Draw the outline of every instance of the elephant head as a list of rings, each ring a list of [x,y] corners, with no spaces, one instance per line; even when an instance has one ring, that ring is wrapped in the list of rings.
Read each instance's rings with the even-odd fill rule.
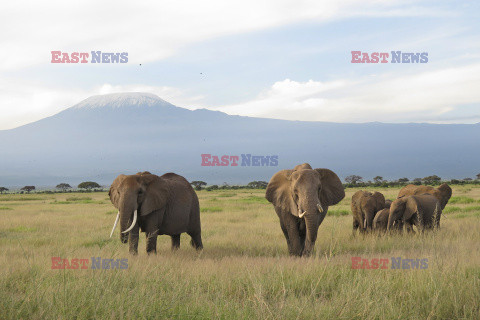
[[[414,197],[405,197],[397,199],[393,201],[390,207],[388,219],[388,226],[387,228],[389,231],[393,229],[394,226],[397,226],[397,223],[402,226],[406,221],[410,221],[419,210],[418,203]]]
[[[332,171],[328,169],[300,169],[296,170],[282,170],[276,173],[271,179],[267,187],[266,194],[266,199],[274,205],[277,211],[283,214],[289,214],[305,220],[306,235],[307,243],[305,247],[305,254],[308,255],[316,239],[318,228],[320,224],[325,216],[329,206],[334,205],[343,199],[345,195],[343,186],[337,175]]]
[[[447,185],[449,184],[443,183],[437,188],[436,189],[433,195],[439,200],[440,205],[442,209],[443,210],[448,202],[452,195],[452,190],[450,186]]]
[[[306,169],[312,169],[312,167],[307,163],[302,163],[304,164],[296,165],[293,170],[294,171],[296,171]]]
[[[164,209],[168,200],[168,190],[163,181],[158,176],[145,172],[134,175],[119,175],[113,182],[109,191],[109,195],[112,203],[118,212],[116,220],[110,236],[111,237],[120,219],[121,237],[121,242],[126,243],[128,239],[128,232],[133,229],[137,222],[138,216],[144,216],[154,211]]]
[[[389,209],[392,203],[392,200],[385,200],[385,204],[384,208],[387,209]]]
[[[383,231],[387,230],[388,219],[389,215],[389,209],[386,209],[386,208],[377,212],[373,221],[373,229],[377,231]]]

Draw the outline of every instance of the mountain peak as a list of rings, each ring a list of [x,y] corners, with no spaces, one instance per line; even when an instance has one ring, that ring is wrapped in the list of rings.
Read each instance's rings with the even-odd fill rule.
[[[88,98],[73,106],[72,109],[92,109],[108,107],[110,108],[135,107],[169,106],[173,106],[173,105],[153,94],[141,92],[125,92],[123,93],[117,93],[93,96]]]

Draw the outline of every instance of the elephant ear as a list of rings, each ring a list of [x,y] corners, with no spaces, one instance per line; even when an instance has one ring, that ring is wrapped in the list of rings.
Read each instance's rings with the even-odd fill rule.
[[[119,209],[119,203],[120,199],[119,188],[122,182],[124,181],[127,176],[122,174],[120,174],[112,183],[109,192],[109,196],[112,203],[116,209]]]
[[[449,184],[444,183],[438,187],[437,190],[441,195],[440,205],[442,206],[442,210],[445,207],[452,195],[452,190],[450,186],[447,185]]]
[[[377,209],[375,210],[380,210],[384,208],[385,206],[385,198],[383,194],[379,192],[374,192],[372,195],[372,196],[375,200],[376,207]]]
[[[418,214],[418,218],[423,224],[423,212],[421,207],[419,201],[416,196],[409,196],[406,200],[406,205],[405,212],[404,216],[406,220],[410,219],[413,215],[413,214],[417,213]]]
[[[294,202],[290,187],[291,181],[291,175],[293,172],[293,170],[281,170],[274,175],[270,180],[267,186],[265,198],[270,202],[276,207],[281,208],[282,211],[289,211],[294,215],[298,216],[297,207]]]
[[[337,175],[332,171],[328,169],[319,168],[314,170],[319,173],[321,179],[322,187],[319,193],[319,198],[322,205],[330,206],[338,203],[345,197],[345,193],[344,188],[341,181]]]
[[[144,174],[138,177],[139,181],[142,186],[142,192],[139,196],[141,204],[140,213],[141,217],[147,215],[154,211],[164,209],[167,205],[168,201],[170,197],[170,191],[165,180],[155,175],[151,174]]]

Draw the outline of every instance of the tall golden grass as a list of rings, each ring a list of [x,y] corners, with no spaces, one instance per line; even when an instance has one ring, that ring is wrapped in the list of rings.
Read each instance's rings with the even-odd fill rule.
[[[183,234],[180,250],[171,253],[169,236],[159,236],[158,255],[146,256],[144,235],[140,238],[139,256],[129,256],[127,246],[119,242],[118,228],[112,240],[108,238],[116,213],[105,193],[65,194],[0,195],[0,319],[151,319],[156,318],[179,319],[239,319],[480,319],[480,187],[455,187],[453,200],[448,204],[438,232],[412,236],[352,236],[352,218],[350,213],[350,199],[355,190],[348,188],[346,197],[339,205],[332,207],[320,228],[314,256],[309,258],[293,258],[288,256],[286,243],[273,208],[264,198],[264,190],[198,191],[201,204],[204,250],[198,254],[189,244],[189,237]],[[128,259],[128,269],[100,270],[82,269],[51,270],[51,257],[80,258]],[[428,269],[406,270],[388,269],[352,269],[351,259],[354,255],[369,259],[397,257],[428,260]],[[380,191],[393,200],[399,189],[390,188]]]

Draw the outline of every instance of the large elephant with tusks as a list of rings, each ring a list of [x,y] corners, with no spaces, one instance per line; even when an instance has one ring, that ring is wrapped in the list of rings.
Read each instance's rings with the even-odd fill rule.
[[[118,209],[118,214],[110,236],[111,237],[119,220],[121,229],[120,238],[123,243],[129,242],[129,252],[137,255],[138,249],[139,230],[146,232],[147,242],[146,247],[147,253],[156,253],[157,235],[170,235],[172,244],[172,251],[180,247],[180,235],[185,232],[191,236],[191,245],[198,250],[202,249],[200,213],[198,197],[188,181],[183,177],[174,173],[167,173],[161,176],[144,172],[133,175],[119,175],[112,184],[109,193],[112,204]]]
[[[282,170],[276,173],[271,179],[266,190],[266,199],[272,203],[280,220],[280,225],[286,239],[290,255],[301,256],[309,256],[313,250],[317,236],[318,229],[327,213],[329,206],[335,205],[342,200],[345,196],[343,185],[337,175],[332,171],[328,169],[312,169],[309,164],[297,165],[294,170]]]

